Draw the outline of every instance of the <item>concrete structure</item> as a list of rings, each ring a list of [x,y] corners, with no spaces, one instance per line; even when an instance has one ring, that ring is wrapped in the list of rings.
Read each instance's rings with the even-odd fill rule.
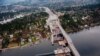
[[[58,50],[54,50],[55,55],[57,56],[61,55],[62,56],[80,56],[80,55],[73,44],[72,40],[71,39],[68,35],[64,30],[61,25],[57,15],[52,12],[49,8],[45,7],[43,7],[45,10],[49,15],[49,18],[45,21],[47,21],[47,25],[48,25],[51,31],[51,40],[52,44],[58,43],[57,44],[61,45],[62,46],[56,49]]]

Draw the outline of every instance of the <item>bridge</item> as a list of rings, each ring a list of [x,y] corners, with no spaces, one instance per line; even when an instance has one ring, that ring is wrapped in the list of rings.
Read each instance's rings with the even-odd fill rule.
[[[42,7],[45,9],[45,13],[46,11],[49,15],[48,19],[46,21],[48,26],[49,26],[51,33],[51,41],[52,45],[56,45],[56,44],[60,46],[56,48],[58,49],[53,50],[55,51],[53,52],[47,53],[35,55],[38,56],[52,56],[52,54],[56,56],[80,56],[80,55],[74,45],[71,39],[67,33],[66,33],[62,27],[60,22],[58,16],[52,12],[49,8],[45,7]],[[19,49],[20,51],[20,48],[16,48]],[[4,51],[3,53],[5,54]],[[44,41],[43,40],[43,42],[44,42]],[[32,48],[33,48],[33,47],[32,46]],[[11,53],[12,53],[12,52],[11,51]],[[15,51],[15,53],[16,53],[16,52]],[[7,54],[7,56],[8,56],[8,55]]]
[[[57,48],[57,50],[54,50],[54,54],[57,56],[80,56],[80,55],[74,45],[70,37],[69,36],[62,27],[60,22],[58,16],[52,12],[49,8],[45,7],[42,7],[45,9],[45,13],[46,11],[49,15],[49,17],[46,21],[48,26],[49,26],[51,33],[51,41],[53,45],[57,44],[61,47]]]

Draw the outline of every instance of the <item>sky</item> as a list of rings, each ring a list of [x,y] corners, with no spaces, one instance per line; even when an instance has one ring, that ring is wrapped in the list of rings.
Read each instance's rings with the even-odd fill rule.
[[[66,2],[71,1],[73,1],[77,3],[83,3],[81,2],[88,4],[88,3],[91,4],[100,3],[100,0],[60,0],[63,1],[68,1]],[[22,1],[28,1],[26,0],[0,0],[0,4],[10,4]],[[33,2],[37,2],[38,0],[33,0],[31,1]],[[40,1],[41,1],[43,0],[39,0]],[[47,0],[45,0],[45,1],[46,1]]]
[[[24,0],[0,0],[0,4],[10,4],[22,1],[26,1]]]

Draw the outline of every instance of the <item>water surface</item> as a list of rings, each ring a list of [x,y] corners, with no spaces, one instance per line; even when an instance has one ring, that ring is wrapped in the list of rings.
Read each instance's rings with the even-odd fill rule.
[[[70,34],[69,34],[75,46],[79,52],[81,56],[100,56],[100,26],[95,26],[97,27],[93,27],[89,29],[85,29],[82,31],[76,33]],[[51,42],[49,41],[51,40],[42,40],[39,44],[26,47],[22,48],[18,48],[9,50],[7,50],[4,52],[0,53],[0,56],[37,56],[35,55],[40,54],[52,52],[56,49],[57,49],[58,45],[52,46]]]
[[[0,53],[0,56],[35,56],[41,54],[54,52],[55,49],[57,49],[58,45],[51,46],[53,45],[51,44],[50,40],[47,40],[43,39],[39,44],[26,47],[22,48],[18,48],[9,50],[7,50],[4,52]]]
[[[70,34],[71,37],[74,44],[78,50],[81,55],[84,56],[100,56],[100,26],[95,26],[97,27],[93,27],[89,29],[86,29],[82,31],[72,34]]]

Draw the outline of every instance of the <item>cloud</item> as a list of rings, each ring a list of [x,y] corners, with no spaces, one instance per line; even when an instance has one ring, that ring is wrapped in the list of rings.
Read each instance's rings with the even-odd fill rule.
[[[3,0],[3,4],[9,4],[16,3],[22,1],[26,1],[24,0]],[[1,1],[0,0],[0,2],[1,2]]]

